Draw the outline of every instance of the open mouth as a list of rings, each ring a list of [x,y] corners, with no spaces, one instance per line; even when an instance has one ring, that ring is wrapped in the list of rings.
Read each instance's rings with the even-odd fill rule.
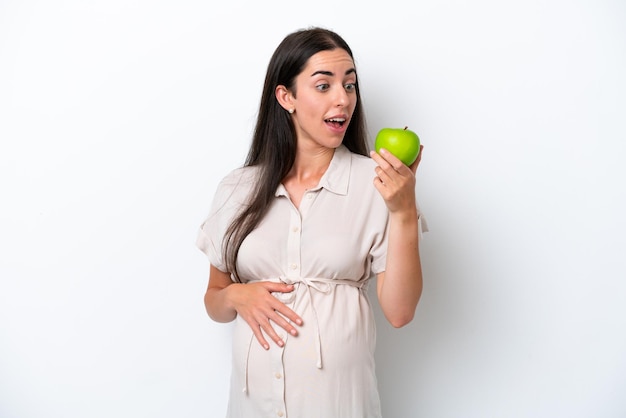
[[[346,119],[344,118],[331,118],[325,120],[326,123],[331,125],[334,127],[339,128],[343,127],[346,122]]]

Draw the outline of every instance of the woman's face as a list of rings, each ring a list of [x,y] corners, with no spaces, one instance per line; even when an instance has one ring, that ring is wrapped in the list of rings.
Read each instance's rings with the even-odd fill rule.
[[[291,95],[292,107],[295,111],[291,116],[296,129],[298,146],[320,146],[328,148],[336,148],[341,144],[357,102],[356,85],[357,76],[353,60],[345,50],[339,48],[331,51],[321,51],[310,57],[304,70],[295,78],[295,96]]]

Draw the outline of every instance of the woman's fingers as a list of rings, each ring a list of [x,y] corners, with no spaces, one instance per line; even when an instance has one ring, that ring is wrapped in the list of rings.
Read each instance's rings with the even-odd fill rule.
[[[284,339],[280,337],[272,325],[269,319],[262,319],[260,327],[278,346],[283,347],[284,345]],[[267,346],[263,346],[267,349],[270,348]]]
[[[280,347],[284,346],[284,340],[278,334],[272,325],[269,318],[270,314],[259,311],[250,317],[242,312],[241,314],[243,319],[247,322],[259,342],[266,350],[270,348],[265,336],[269,337],[272,340]]]
[[[250,324],[258,340],[265,349],[269,349],[269,345],[264,337],[264,333],[280,347],[284,346],[285,335],[279,335],[279,334],[273,324],[277,325],[290,334],[294,336],[298,334],[297,329],[290,324],[276,309],[270,313],[263,313],[256,317],[255,322],[257,326]]]
[[[370,154],[371,156],[376,162],[381,169],[386,172],[391,172],[388,170],[392,170],[396,172],[401,172],[405,169],[406,165],[400,160],[391,153],[385,149],[380,149],[379,153],[372,151]]]
[[[375,171],[377,176],[374,180],[374,185],[385,201],[388,207],[391,212],[404,211],[412,211],[415,207],[415,175],[413,170],[416,170],[419,163],[417,160],[409,167],[407,166],[387,150],[381,149],[379,153],[371,152],[371,156],[377,164]]]
[[[253,333],[258,341],[265,350],[269,350],[270,347],[264,336],[262,331],[260,325],[257,324],[256,326],[253,325],[248,322],[253,332]]]
[[[394,186],[395,183],[399,188],[403,184],[414,179],[414,174],[411,168],[407,166],[400,160],[388,151],[382,148],[379,153],[372,152],[371,155],[374,160],[377,164],[376,173],[378,177],[384,185]]]
[[[293,331],[297,332],[294,327],[284,320],[285,317],[290,321],[298,325],[302,325],[303,321],[295,312],[277,299],[275,304],[274,302],[274,310],[283,316],[278,316],[279,325],[284,324],[287,331],[294,335]],[[263,282],[263,286],[270,292],[291,293],[294,289],[294,285],[290,284],[269,282]]]
[[[250,283],[244,286],[240,287],[240,292],[247,293],[240,298],[236,309],[238,313],[249,325],[258,341],[265,349],[269,349],[269,345],[267,341],[266,336],[275,342],[280,347],[284,346],[284,336],[279,335],[275,326],[282,328],[285,331],[294,336],[298,334],[297,329],[291,323],[302,325],[302,320],[296,313],[275,297],[271,293],[276,292],[287,293],[293,291],[293,286],[282,283],[266,282],[260,282],[258,283]]]

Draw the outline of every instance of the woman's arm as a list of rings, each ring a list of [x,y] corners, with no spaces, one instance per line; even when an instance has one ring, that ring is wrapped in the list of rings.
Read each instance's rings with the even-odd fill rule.
[[[377,293],[381,307],[388,321],[395,327],[401,327],[407,324],[412,320],[422,292],[422,273],[419,249],[419,221],[415,193],[415,173],[420,162],[422,153],[421,149],[417,159],[409,168],[386,150],[380,150],[380,155],[372,151],[372,157],[378,164],[376,171],[377,177],[374,181],[375,186],[382,196],[386,203],[390,213],[390,219],[386,265],[385,271],[377,275]]]
[[[302,326],[302,320],[297,314],[273,296],[271,292],[293,292],[293,285],[265,281],[245,284],[232,282],[229,274],[218,269],[211,264],[208,287],[204,297],[205,308],[210,317],[217,322],[229,322],[234,320],[238,314],[247,322],[259,342],[266,349],[270,349],[263,332],[280,346],[285,344],[276,332],[271,321],[284,329],[292,335],[297,335],[297,329],[284,318]]]

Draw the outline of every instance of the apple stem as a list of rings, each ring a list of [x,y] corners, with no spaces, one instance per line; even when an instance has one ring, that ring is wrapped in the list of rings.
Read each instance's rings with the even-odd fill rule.
[[[406,126],[405,125],[404,130],[407,130],[408,128],[408,126]]]

